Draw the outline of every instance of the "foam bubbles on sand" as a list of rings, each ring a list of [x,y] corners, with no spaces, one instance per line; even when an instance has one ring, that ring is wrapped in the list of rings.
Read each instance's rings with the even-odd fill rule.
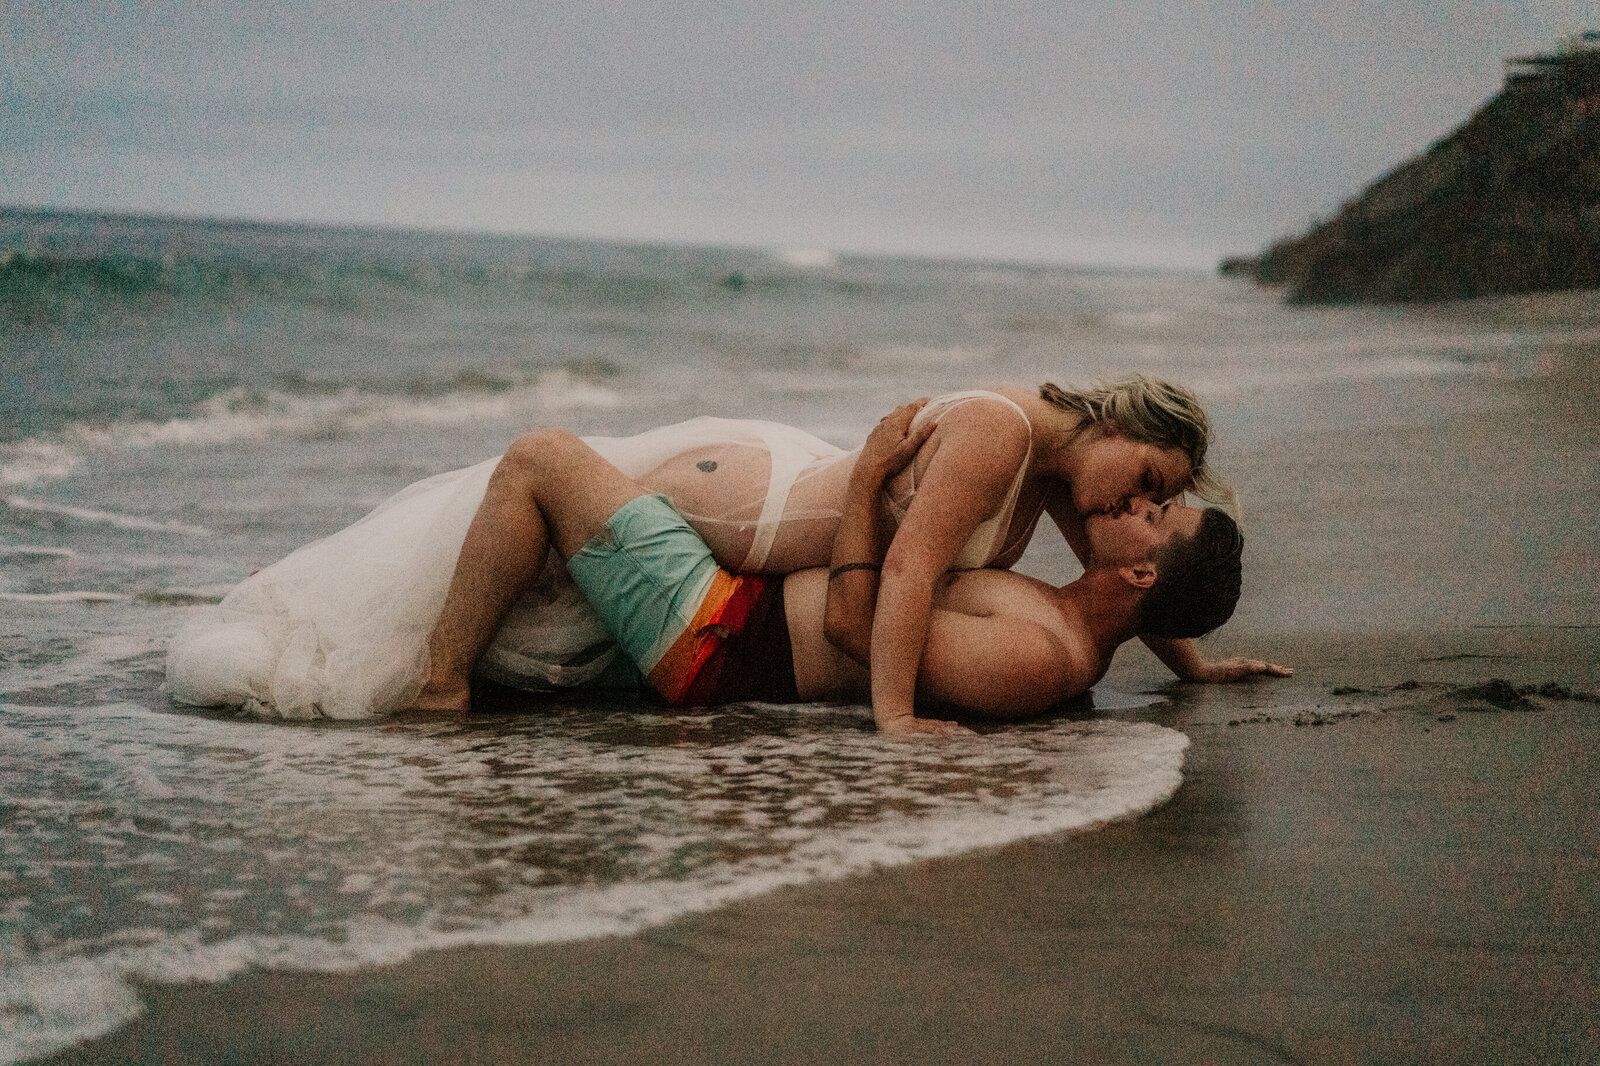
[[[1186,736],[1152,724],[1097,720],[1042,723],[942,744],[896,744],[869,732],[862,708],[748,707],[696,715],[578,707],[539,713],[353,728],[286,726],[154,711],[126,703],[74,708],[0,705],[0,869],[11,871],[13,908],[7,915],[0,1057],[36,1054],[121,1024],[138,1009],[129,980],[218,980],[248,965],[332,969],[396,961],[422,950],[465,944],[528,944],[627,932],[758,893],[1136,815],[1166,800],[1179,785]]]

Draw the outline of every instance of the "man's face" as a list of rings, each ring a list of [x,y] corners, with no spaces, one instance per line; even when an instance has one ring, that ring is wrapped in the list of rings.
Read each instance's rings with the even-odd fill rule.
[[[1150,561],[1173,539],[1193,536],[1201,523],[1202,511],[1173,500],[1158,504],[1142,499],[1134,499],[1125,510],[1090,515],[1085,522],[1092,562],[1100,566],[1121,566]]]

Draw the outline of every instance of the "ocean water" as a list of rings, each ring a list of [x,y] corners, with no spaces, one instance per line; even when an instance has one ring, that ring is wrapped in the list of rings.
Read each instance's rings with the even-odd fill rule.
[[[1453,381],[1533,375],[1552,346],[1597,341],[1593,324],[1452,317],[1413,309],[1289,309],[1271,293],[1201,275],[837,256],[825,250],[636,247],[568,241],[0,211],[0,1060],[32,1056],[121,1024],[139,1011],[132,979],[217,980],[248,966],[356,968],[455,943],[534,943],[628,931],[764,891],[1139,815],[1179,788],[1187,738],[1140,715],[1138,694],[1100,693],[1100,716],[1070,715],[935,746],[880,741],[865,707],[752,705],[673,715],[629,696],[520,699],[459,721],[400,720],[357,725],[263,723],[173,707],[161,687],[165,643],[191,608],[306,541],[339,529],[412,480],[497,454],[523,428],[544,423],[613,436],[700,414],[776,418],[851,447],[888,407],[916,396],[1001,381],[1078,383],[1137,370],[1187,381],[1209,402],[1226,459],[1303,428],[1369,417]],[[1058,536],[1042,534],[1022,568],[1065,582],[1075,569]]]

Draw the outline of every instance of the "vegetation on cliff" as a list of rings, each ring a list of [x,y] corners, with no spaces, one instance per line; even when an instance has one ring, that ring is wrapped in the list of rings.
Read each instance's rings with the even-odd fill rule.
[[[1333,217],[1302,235],[1276,243],[1258,258],[1224,260],[1221,272],[1288,286],[1289,300],[1308,303],[1421,301],[1600,286],[1600,34],[1586,33],[1555,55],[1512,60],[1505,87],[1463,126],[1375,183]]]

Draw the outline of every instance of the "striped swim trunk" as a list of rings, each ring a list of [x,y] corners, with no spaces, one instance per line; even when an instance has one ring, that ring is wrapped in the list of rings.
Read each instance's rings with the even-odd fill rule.
[[[600,532],[569,559],[568,568],[574,580],[618,642],[659,694],[675,706],[702,706],[743,700],[792,701],[796,699],[792,654],[782,596],[783,578],[732,574],[718,567],[705,543],[663,497],[646,495],[631,500],[614,513]]]

